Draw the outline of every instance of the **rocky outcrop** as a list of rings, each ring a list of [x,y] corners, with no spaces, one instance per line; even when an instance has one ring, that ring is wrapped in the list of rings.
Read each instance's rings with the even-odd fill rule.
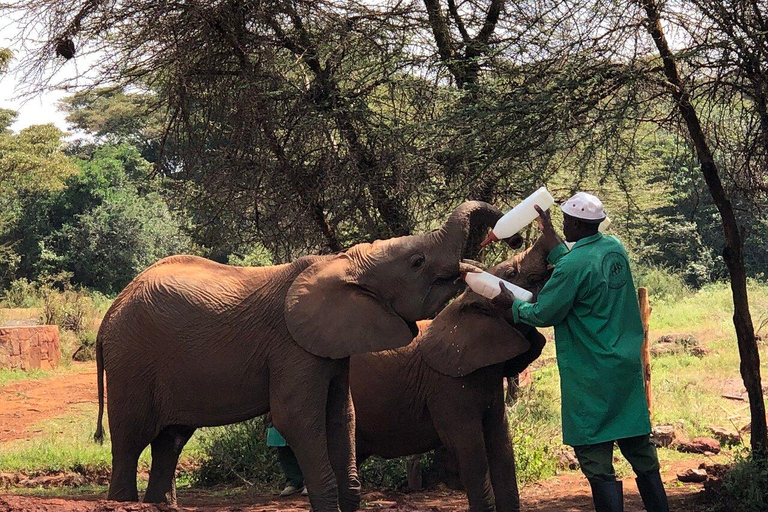
[[[61,359],[61,355],[58,326],[54,325],[45,325],[41,326],[7,327],[0,327],[0,368],[17,369],[27,370],[36,368],[45,369],[52,369],[58,366]]]

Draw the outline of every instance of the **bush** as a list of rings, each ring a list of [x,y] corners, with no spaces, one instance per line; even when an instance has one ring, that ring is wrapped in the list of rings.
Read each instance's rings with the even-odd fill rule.
[[[16,308],[26,308],[33,307],[37,302],[39,298],[37,286],[34,282],[31,282],[24,278],[20,278],[11,282],[9,287],[5,294],[5,301],[9,307]]]
[[[96,356],[96,347],[97,333],[90,331],[84,331],[77,334],[78,343],[78,347],[72,355],[72,359],[78,361],[87,361],[94,360]]]
[[[713,512],[763,512],[768,509],[768,461],[751,457],[740,457],[717,485],[710,487],[710,498],[713,502]]]
[[[140,196],[132,192],[120,192],[107,197],[102,204],[85,213],[78,215],[76,224],[64,227],[69,246],[64,258],[73,272],[76,282],[103,292],[118,292],[143,270],[161,258],[175,254],[188,252],[191,240],[183,233],[179,220],[171,213],[163,199],[156,193]]]
[[[372,456],[365,461],[359,468],[359,476],[362,483],[377,487],[382,487],[395,490],[404,489],[407,485],[407,476],[406,463],[407,457],[387,459],[377,456]],[[425,486],[437,481],[436,470],[434,460],[434,452],[431,451],[420,456],[420,462],[423,482]]]
[[[86,292],[67,289],[61,292],[49,285],[45,285],[40,289],[43,302],[43,310],[41,314],[41,323],[48,325],[57,325],[63,329],[71,331],[77,334],[82,333],[86,328],[87,319],[93,309],[93,301]]]
[[[508,407],[510,429],[515,452],[518,482],[522,485],[556,475],[561,443],[559,397],[555,388],[543,386],[542,381],[553,380],[556,370],[553,364],[534,373],[534,382],[528,387],[520,389],[517,399],[513,405]]]
[[[282,483],[283,475],[278,463],[275,449],[266,446],[266,426],[263,417],[257,417],[240,423],[201,430],[199,441],[202,454],[199,467],[193,473],[192,480],[195,485],[207,487],[225,483],[241,483],[276,485]]]
[[[658,266],[652,266],[638,265],[633,270],[635,281],[637,287],[647,287],[649,295],[652,299],[661,300],[674,300],[692,295],[692,290],[689,288],[684,279],[680,274]]]

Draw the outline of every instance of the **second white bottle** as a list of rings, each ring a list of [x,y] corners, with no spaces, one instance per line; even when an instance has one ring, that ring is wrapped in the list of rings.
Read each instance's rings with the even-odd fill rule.
[[[469,272],[464,275],[464,280],[473,291],[489,299],[495,298],[501,291],[499,285],[501,283],[514,294],[515,298],[528,302],[532,302],[534,296],[531,292],[491,274],[487,272]]]

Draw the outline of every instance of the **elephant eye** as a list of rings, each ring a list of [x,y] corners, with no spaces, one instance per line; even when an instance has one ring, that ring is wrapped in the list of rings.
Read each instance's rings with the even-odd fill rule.
[[[411,257],[411,264],[412,268],[419,268],[424,264],[425,260],[425,256],[421,254],[416,254]]]

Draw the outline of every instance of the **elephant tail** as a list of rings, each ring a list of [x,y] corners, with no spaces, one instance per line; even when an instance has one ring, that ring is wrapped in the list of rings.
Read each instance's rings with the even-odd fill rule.
[[[97,426],[94,436],[94,441],[100,444],[103,444],[104,433],[103,424],[104,402],[104,370],[103,355],[102,340],[101,336],[98,335],[96,345],[97,378],[98,398],[99,407],[98,412]]]

